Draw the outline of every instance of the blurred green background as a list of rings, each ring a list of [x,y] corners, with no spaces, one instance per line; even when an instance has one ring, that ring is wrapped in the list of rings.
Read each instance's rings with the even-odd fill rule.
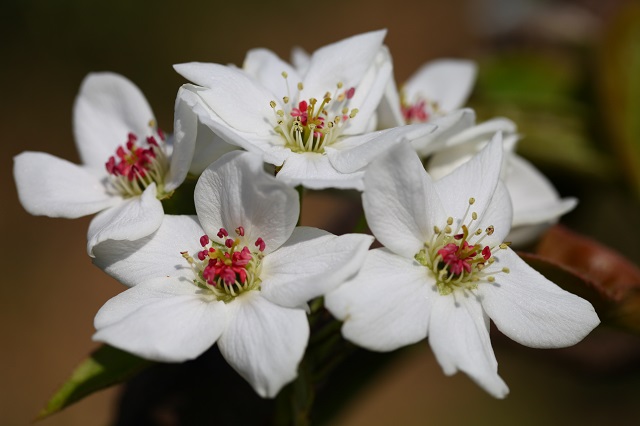
[[[136,83],[146,95],[163,129],[171,130],[174,97],[183,79],[172,70],[172,63],[195,61],[241,64],[247,49],[265,46],[287,59],[292,46],[299,45],[309,51],[356,33],[387,27],[387,42],[395,61],[396,79],[400,83],[426,61],[441,57],[467,57],[480,61],[479,80],[471,102],[483,119],[502,114],[516,121],[524,137],[519,151],[548,173],[563,194],[580,197],[580,206],[563,220],[568,226],[615,248],[637,264],[640,260],[638,221],[640,217],[640,12],[635,1],[415,0],[345,0],[338,2],[249,1],[241,2],[190,1],[174,2],[4,0],[0,16],[0,127],[8,144],[2,151],[2,265],[4,276],[0,292],[0,425],[28,424],[75,366],[92,348],[93,317],[101,304],[124,288],[92,265],[85,252],[85,234],[89,221],[30,217],[19,205],[12,176],[12,157],[25,150],[43,151],[78,162],[71,131],[71,108],[81,81],[88,72],[108,70],[121,73]],[[505,401],[494,400],[463,375],[446,378],[424,342],[405,351],[371,380],[334,421],[341,425],[385,425],[458,424],[489,425],[640,424],[640,338],[602,327],[573,349],[544,351],[523,348],[493,332],[493,339],[501,375],[512,389]],[[45,421],[41,425],[109,425],[117,406],[118,388],[92,396]],[[319,197],[305,205],[305,223],[322,227],[328,199]],[[165,416],[157,424],[176,424]]]

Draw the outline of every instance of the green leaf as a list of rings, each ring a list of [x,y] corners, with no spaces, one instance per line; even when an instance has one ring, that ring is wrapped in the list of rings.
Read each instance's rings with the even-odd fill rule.
[[[48,402],[46,406],[39,414],[37,420],[42,419],[59,411],[93,393],[126,380],[153,363],[108,345],[104,345],[96,350],[75,369],[70,377]]]
[[[628,3],[610,23],[601,46],[599,60],[599,92],[601,99],[601,106],[608,132],[609,139],[614,145],[619,161],[622,165],[631,184],[635,186],[636,191],[640,195],[640,33],[640,6],[636,3]]]
[[[506,116],[514,121],[522,138],[518,145],[518,152],[538,165],[586,176],[607,179],[616,172],[609,156],[593,145],[590,133],[592,116],[589,105],[579,97],[584,71],[576,57],[566,56],[561,62],[557,56],[542,51],[524,50],[525,51],[503,53],[488,59],[481,63],[478,79],[471,105],[477,111],[479,122],[497,116]]]

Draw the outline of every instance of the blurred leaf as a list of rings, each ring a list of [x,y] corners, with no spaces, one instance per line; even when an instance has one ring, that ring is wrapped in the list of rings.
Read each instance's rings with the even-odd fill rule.
[[[70,377],[48,402],[46,406],[39,414],[37,419],[42,419],[61,410],[95,392],[126,380],[153,363],[107,345],[103,345],[96,350],[75,369]]]
[[[560,58],[556,55],[526,52],[505,54],[482,63],[472,105],[476,110],[480,121],[497,116],[505,116],[515,121],[523,138],[519,145],[518,151],[538,164],[546,165],[585,175],[608,178],[613,170],[609,159],[591,145],[588,128],[588,106],[578,99],[579,85],[584,77],[577,61],[566,55]]]
[[[610,138],[613,142],[619,159],[631,183],[640,195],[640,5],[635,2],[629,2],[626,6],[620,8],[618,16],[609,24],[600,50],[599,61],[599,92],[602,103],[601,108]]]
[[[589,300],[597,310],[602,320],[640,334],[640,269],[620,254],[592,240],[556,224],[545,234],[538,246],[535,255],[524,254],[523,258],[533,267],[565,289]]]

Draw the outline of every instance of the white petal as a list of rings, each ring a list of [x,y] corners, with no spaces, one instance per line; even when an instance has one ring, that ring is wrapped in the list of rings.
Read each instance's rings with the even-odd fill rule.
[[[339,82],[343,83],[345,88],[354,87],[358,85],[365,73],[373,63],[382,45],[383,40],[386,34],[386,30],[380,30],[353,36],[323,47],[314,52],[311,56],[308,71],[304,78],[304,96],[321,99],[326,91],[333,92]]]
[[[489,144],[469,161],[465,163],[450,174],[435,182],[436,188],[445,209],[447,215],[452,217],[459,222],[465,215],[465,211],[470,210],[464,222],[467,223],[472,212],[476,212],[482,219],[485,210],[492,199],[500,176],[503,152],[501,134],[497,133]],[[472,197],[476,202],[469,208],[469,202]]]
[[[479,385],[496,398],[504,398],[508,392],[507,386],[497,373],[497,362],[491,346],[488,329],[488,322],[485,318],[480,303],[473,294],[456,292],[450,295],[438,296],[433,302],[429,327],[429,342],[437,360],[447,375],[451,375],[459,370],[465,372]]]
[[[164,362],[178,362],[194,359],[213,345],[225,329],[228,315],[225,303],[213,300],[206,300],[198,293],[199,289],[194,284],[177,279],[164,277],[145,282],[114,297],[101,308],[95,319],[96,332],[92,340],[100,341],[147,359]]]
[[[242,132],[253,133],[264,137],[274,134],[275,120],[275,115],[270,105],[270,101],[280,101],[257,81],[241,70],[232,67],[215,64],[203,64],[191,63],[173,66],[179,73],[190,79],[194,74],[199,77],[201,68],[207,69],[206,81],[191,80],[208,88],[198,92],[209,108],[229,126]]]
[[[513,222],[514,226],[530,224],[535,224],[555,221],[562,215],[573,209],[577,203],[577,199],[571,198],[561,199],[555,189],[542,173],[537,170],[534,166],[522,157],[512,154],[508,161],[509,170],[505,181],[513,202],[514,214]]]
[[[104,185],[100,179],[86,169],[67,161],[45,153],[23,152],[14,158],[14,176],[20,201],[23,206],[30,214],[56,217],[75,218],[95,213],[104,209],[118,204],[122,202],[121,198],[107,193]]]
[[[357,136],[346,137],[326,149],[327,154],[332,165],[338,170],[344,173],[351,173],[364,168],[374,159],[384,152],[392,148],[398,143],[402,141],[411,141],[433,132],[437,128],[429,124],[419,124],[417,125],[403,126]]]
[[[412,145],[422,158],[437,152],[447,146],[452,138],[470,128],[475,124],[475,113],[472,109],[465,108],[437,118],[430,123],[438,127],[435,131],[424,136],[413,140]]]
[[[397,87],[394,80],[390,79],[386,87],[378,108],[379,126],[382,129],[390,128],[400,126],[406,124],[405,119],[400,108],[401,104],[400,97]]]
[[[237,151],[226,154],[203,172],[196,186],[194,197],[199,220],[208,235],[213,239],[221,227],[233,235],[235,229],[242,226],[245,232],[244,240],[251,248],[258,238],[262,238],[266,243],[265,255],[277,249],[289,238],[297,222],[299,214],[299,204],[297,191],[264,172],[262,160],[256,155]]]
[[[197,118],[191,106],[195,101],[196,95],[192,92],[184,88],[180,88],[176,99],[175,106],[174,131],[173,138],[173,147],[169,171],[165,181],[165,191],[170,192],[177,188],[185,179],[189,171],[194,154],[197,134],[198,124]]]
[[[422,164],[416,154],[407,143],[401,143],[387,153],[381,156],[368,167],[365,173],[365,190],[363,196],[363,205],[368,225],[378,240],[385,246],[395,253],[411,259],[422,249],[423,245],[432,235],[434,226],[444,227],[442,223],[446,217],[432,181],[423,169]]]
[[[132,286],[159,276],[188,277],[192,278],[193,274],[192,270],[180,253],[187,251],[194,257],[201,248],[199,240],[204,233],[195,216],[177,216],[165,215],[161,225],[155,233],[146,237],[134,241],[116,240],[108,240],[94,247],[94,264],[125,285]]]
[[[291,62],[297,70],[299,74],[303,75],[307,72],[309,65],[310,60],[310,56],[302,47],[296,46],[292,49],[291,58]]]
[[[156,197],[156,187],[153,182],[141,195],[127,199],[118,205],[102,212],[95,216],[91,222],[88,231],[87,251],[93,258],[93,250],[96,245],[107,240],[124,240],[133,241],[147,236],[156,231],[162,222],[164,214],[162,204]]]
[[[482,241],[484,245],[496,245],[508,240],[506,236],[510,233],[512,218],[512,203],[505,185],[499,180],[492,198],[483,214],[478,221],[473,221],[473,227],[469,230],[471,234],[477,229],[486,230],[490,225],[495,229],[492,235],[485,235]]]
[[[255,290],[242,295],[228,305],[234,311],[227,328],[218,341],[219,348],[224,358],[239,374],[249,382],[260,396],[271,398],[275,397],[281,388],[296,377],[298,365],[302,358],[309,338],[309,328],[305,311],[301,309],[292,309],[278,306],[265,299]]]
[[[194,86],[188,85],[183,85],[179,90],[176,102],[176,118],[174,126],[174,137],[176,141],[182,139],[187,143],[194,143],[192,158],[186,172],[196,175],[200,175],[204,169],[224,154],[238,148],[237,146],[226,143],[223,139],[207,126],[201,123],[195,110],[196,108],[203,109],[199,96],[192,90]],[[173,171],[177,167],[172,164],[171,170],[174,175],[179,174]],[[185,158],[187,154],[182,154]]]
[[[305,227],[297,227],[288,241],[277,250],[265,257],[262,263],[261,278],[262,293],[264,297],[281,306],[300,307],[310,300],[326,293],[353,276],[360,268],[369,247],[373,241],[373,237],[362,234],[349,234],[337,236],[320,229]]]
[[[489,143],[496,132],[501,131],[503,135],[503,148],[506,152],[510,152],[514,147],[514,143],[517,139],[515,123],[510,120],[503,118],[496,118],[465,129],[451,135],[440,149],[434,152],[428,163],[427,170],[434,179],[438,179],[445,176],[470,159]],[[508,156],[506,153],[503,157],[503,163],[507,160]],[[502,176],[506,176],[503,164]]]
[[[383,47],[376,56],[376,59],[369,69],[362,78],[356,89],[353,97],[349,102],[349,108],[357,108],[358,112],[355,118],[348,121],[347,125],[344,131],[344,135],[352,135],[374,130],[375,127],[371,127],[371,123],[377,120],[375,113],[383,96],[388,83],[392,79],[393,67],[387,49]]]
[[[432,288],[432,282],[428,278],[426,269],[415,261],[398,256],[383,249],[370,250],[360,272],[356,277],[325,296],[325,305],[332,314],[344,322],[342,333],[347,340],[371,350],[382,351],[390,351],[426,338],[432,300],[437,295]]]
[[[496,253],[498,269],[505,266],[510,269],[510,273],[495,273],[496,284],[481,284],[477,289],[482,298],[482,306],[503,333],[512,339],[526,346],[542,348],[550,348],[570,346],[580,341],[600,322],[591,304],[587,301],[560,288],[530,267],[508,248]]]
[[[227,143],[261,155],[265,155],[265,161],[278,165],[282,164],[283,159],[279,157],[274,160],[271,155],[265,152],[273,149],[271,142],[273,138],[269,135],[265,136],[260,136],[254,133],[241,132],[231,127],[225,122],[214,112],[211,109],[200,95],[208,90],[208,89],[187,84],[182,86],[185,90],[184,91],[182,100],[189,104],[201,124],[207,127],[217,136]],[[220,156],[232,150],[231,147],[227,149],[224,145],[214,151],[220,152]],[[197,138],[197,150],[201,149],[201,137],[207,137],[206,133]],[[199,174],[215,159],[211,159],[199,172]],[[213,140],[211,144],[217,144],[217,140]],[[201,125],[199,125],[197,131],[200,132]],[[188,96],[187,91],[194,94]],[[204,159],[206,162],[209,158]]]
[[[106,72],[89,74],[84,80],[81,86],[79,95],[76,99],[73,112],[73,124],[77,148],[83,163],[96,170],[104,170],[105,164],[110,156],[114,155],[117,147],[126,144],[129,132],[136,134],[140,138],[148,135],[150,130],[149,123],[155,118],[152,111],[144,96],[137,86],[121,75]]]
[[[287,94],[287,84],[292,90],[301,80],[299,73],[291,65],[281,59],[272,51],[265,49],[252,49],[247,54],[243,64],[243,68],[247,73],[258,81],[274,95],[279,95],[278,99]],[[282,75],[283,71],[287,73],[287,80]]]
[[[278,171],[277,178],[285,182],[290,186],[302,185],[311,189],[324,189],[329,188],[352,189],[362,190],[363,186],[362,182],[363,172],[346,173],[342,173],[334,168],[330,161],[328,156],[324,154],[307,152],[301,153],[295,153],[291,152],[283,163],[282,168]]]
[[[474,62],[466,60],[442,59],[425,64],[406,82],[403,88],[406,92],[406,96],[410,102],[416,95],[428,100],[437,102],[440,108],[446,112],[450,112],[462,107],[467,100],[475,82],[477,68]]]

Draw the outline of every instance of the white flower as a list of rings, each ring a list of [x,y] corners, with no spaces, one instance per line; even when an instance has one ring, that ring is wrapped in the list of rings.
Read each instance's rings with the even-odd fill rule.
[[[320,229],[295,226],[299,212],[298,194],[294,189],[264,172],[261,157],[245,152],[234,152],[225,155],[203,172],[196,186],[195,200],[198,216],[167,216],[155,234],[137,242],[110,241],[97,246],[95,263],[123,283],[134,287],[109,300],[98,313],[95,320],[95,339],[152,360],[177,362],[195,358],[216,343],[225,359],[261,396],[274,397],[283,385],[294,379],[309,337],[306,302],[333,289],[355,274],[361,265],[373,238],[367,235],[355,234],[336,236]]]
[[[393,79],[389,81],[379,108],[380,118],[380,128],[387,128],[406,124],[431,122],[435,119],[456,111],[464,106],[472,90],[477,70],[476,64],[470,60],[452,59],[440,59],[425,64],[408,79],[398,92]]]
[[[171,145],[157,125],[152,111],[140,90],[131,82],[118,74],[108,73],[89,74],[83,82],[73,110],[73,124],[77,148],[83,165],[78,165],[45,153],[25,152],[15,157],[14,174],[20,200],[25,209],[31,214],[55,217],[75,218],[100,212],[92,221],[88,233],[88,251],[91,255],[95,245],[109,239],[134,240],[151,234],[159,227],[163,217],[162,199],[168,197],[182,183],[188,172],[193,154],[195,141],[195,116],[181,101],[176,102],[175,139]]]
[[[516,126],[512,121],[504,118],[496,118],[462,130],[443,143],[440,150],[436,150],[426,164],[426,169],[433,179],[439,179],[454,171],[458,167],[468,161],[490,141],[492,135],[499,131],[503,133],[503,147],[504,151],[501,178],[505,184],[511,198],[513,207],[513,218],[511,231],[506,238],[515,245],[521,246],[532,242],[550,225],[557,222],[560,216],[572,210],[577,204],[577,200],[572,197],[561,198],[548,179],[531,164],[514,152],[519,136],[516,132]]]
[[[372,350],[387,351],[428,338],[434,354],[447,375],[462,370],[493,396],[503,398],[509,390],[497,373],[497,364],[489,338],[489,319],[493,320],[500,331],[523,345],[542,348],[561,347],[577,343],[600,322],[590,303],[561,289],[524,263],[503,241],[511,226],[511,206],[507,191],[499,180],[502,149],[501,137],[497,137],[474,158],[435,183],[424,170],[415,152],[407,145],[403,144],[372,163],[366,172],[363,202],[367,221],[375,236],[386,248],[371,250],[357,277],[325,296],[326,307],[338,318],[344,320],[342,333],[348,340]]]
[[[404,139],[411,139],[433,131],[434,127],[427,125],[399,128],[368,134],[376,126],[375,112],[392,71],[390,60],[382,43],[386,31],[377,31],[354,36],[315,51],[301,70],[297,70],[266,49],[255,49],[248,53],[242,69],[216,64],[188,63],[174,66],[179,73],[201,87],[189,86],[201,98],[202,108],[198,113],[202,121],[227,141],[263,156],[265,161],[278,167],[277,177],[293,185],[299,184],[316,189],[331,187],[344,188],[361,188],[362,169],[391,143]]]

